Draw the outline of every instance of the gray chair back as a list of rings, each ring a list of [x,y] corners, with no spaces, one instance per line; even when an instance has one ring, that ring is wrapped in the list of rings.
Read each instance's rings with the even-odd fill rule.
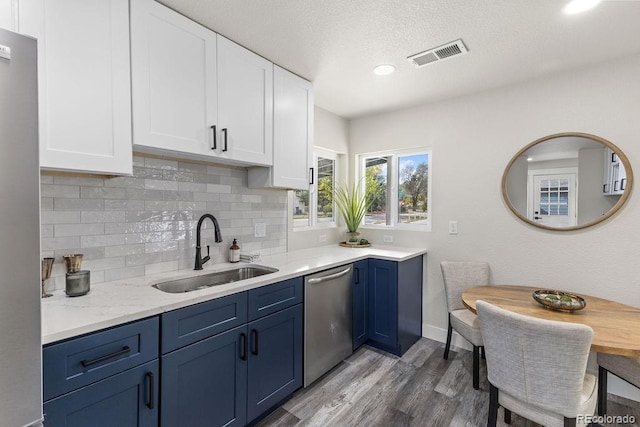
[[[489,285],[489,264],[485,262],[465,261],[442,261],[440,264],[443,277],[447,305],[449,313],[456,310],[465,308],[461,299],[461,294],[466,290],[473,287]]]
[[[477,301],[476,306],[486,353],[488,381],[500,390],[523,402],[566,417],[576,417],[575,412],[580,405],[588,357],[593,336],[593,330],[585,325],[539,319],[514,313],[500,308],[483,301]]]

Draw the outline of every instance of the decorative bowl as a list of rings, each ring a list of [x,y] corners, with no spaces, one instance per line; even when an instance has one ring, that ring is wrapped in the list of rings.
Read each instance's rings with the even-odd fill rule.
[[[550,309],[562,311],[571,311],[569,312],[580,310],[586,307],[586,301],[581,297],[577,295],[561,291],[555,290],[541,289],[533,292],[532,296],[537,302]]]

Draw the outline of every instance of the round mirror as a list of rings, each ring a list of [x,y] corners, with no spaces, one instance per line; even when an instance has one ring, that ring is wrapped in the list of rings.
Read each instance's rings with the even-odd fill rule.
[[[581,133],[562,133],[544,137],[532,142],[517,153],[508,164],[502,177],[502,192],[507,205],[521,220],[538,227],[553,230],[576,230],[596,224],[610,217],[620,209],[629,197],[632,188],[633,176],[629,161],[622,151],[609,141],[593,135]]]

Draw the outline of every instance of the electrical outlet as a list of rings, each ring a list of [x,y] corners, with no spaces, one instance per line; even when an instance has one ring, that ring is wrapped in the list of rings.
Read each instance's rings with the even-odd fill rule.
[[[383,242],[386,243],[393,243],[393,236],[391,235],[383,235]]]
[[[326,234],[322,234],[320,235],[319,236],[319,243],[324,243],[327,241],[327,237]]]
[[[254,225],[254,237],[266,237],[266,223],[257,223],[255,224]]]
[[[449,221],[449,234],[452,235],[457,235],[458,233],[458,222],[456,221]]]

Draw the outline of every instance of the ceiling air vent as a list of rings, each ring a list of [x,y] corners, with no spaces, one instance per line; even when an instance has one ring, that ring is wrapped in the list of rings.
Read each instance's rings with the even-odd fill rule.
[[[466,54],[468,51],[461,39],[455,41],[420,53],[409,56],[407,59],[412,63],[418,67],[422,67],[435,62],[450,58],[457,55]]]

